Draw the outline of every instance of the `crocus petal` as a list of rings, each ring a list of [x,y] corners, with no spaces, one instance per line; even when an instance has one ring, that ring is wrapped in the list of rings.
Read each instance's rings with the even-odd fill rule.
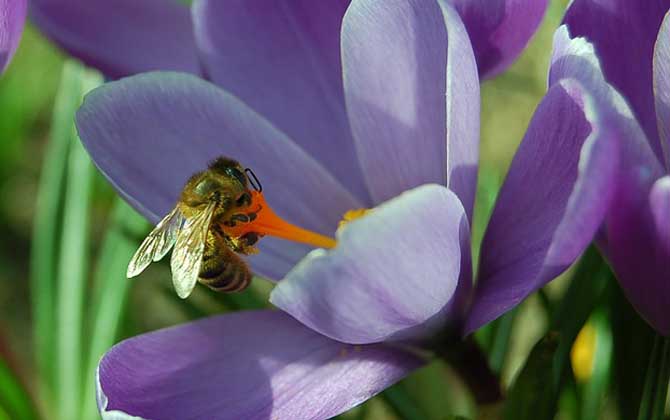
[[[665,335],[670,335],[670,283],[667,278],[670,271],[670,249],[667,245],[670,241],[670,176],[665,176],[654,183],[649,196],[645,198],[635,184],[620,182],[617,194],[617,201],[607,216],[607,257],[627,297],[641,316],[649,322],[656,330]]]
[[[564,77],[573,77],[579,80],[592,95],[599,113],[607,115],[607,123],[620,140],[620,164],[612,183],[615,187],[611,205],[606,214],[604,227],[599,239],[599,246],[609,261],[627,296],[639,313],[661,333],[670,332],[670,320],[667,316],[667,285],[661,283],[667,278],[668,260],[658,256],[658,240],[649,198],[654,182],[665,175],[664,168],[652,150],[626,101],[605,81],[592,45],[581,38],[571,39],[566,28],[562,26],[556,33],[554,41],[554,51],[550,73],[550,84]]]
[[[97,166],[122,195],[137,209],[154,222],[173,208],[186,181],[194,173],[205,169],[208,162],[221,155],[232,157],[251,168],[262,182],[266,199],[277,213],[291,222],[324,234],[333,235],[342,214],[349,209],[361,207],[360,203],[322,167],[280,131],[232,95],[197,77],[181,73],[155,72],[131,77],[104,85],[88,95],[77,115],[77,126],[83,142]],[[289,257],[284,266],[290,268],[308,249],[278,240],[261,243],[261,247],[273,247],[273,258],[258,257],[252,261],[270,261],[277,256]],[[262,267],[257,263],[254,270],[265,275],[276,267]]]
[[[538,27],[546,10],[548,1],[543,0],[447,0],[458,12],[461,17],[469,35],[474,50],[479,72],[480,78],[484,79],[493,77],[507,68],[523,50]]]
[[[461,203],[454,193],[441,186],[427,185],[411,190],[376,208],[369,214],[346,225],[339,233],[337,247],[329,251],[315,250],[297,266],[276,286],[271,295],[271,302],[313,329],[336,340],[354,344],[369,343],[398,339],[420,338],[444,326],[445,321],[458,316],[470,288],[471,276],[468,221]]]
[[[472,214],[477,171],[479,128],[479,88],[476,64],[466,31],[456,12],[444,2],[413,0],[359,0],[352,3],[344,19],[342,31],[342,48],[345,94],[350,119],[361,163],[366,169],[365,177],[375,203],[387,200],[410,188],[427,183],[445,184],[459,196],[468,215]]]
[[[594,45],[597,54],[601,61],[606,80],[622,93],[629,102],[645,133],[657,157],[662,160],[662,150],[660,145],[654,108],[652,60],[654,52],[654,47],[663,17],[670,7],[668,0],[649,0],[641,1],[619,0],[573,0],[563,21],[568,25],[571,35],[585,37]]]
[[[621,168],[618,175],[621,179],[618,184],[636,185],[639,192],[639,199],[646,199],[649,190],[654,181],[664,174],[663,168],[653,151],[642,129],[625,99],[611,85],[606,82],[597,56],[592,45],[583,38],[571,38],[567,26],[561,26],[556,32],[554,38],[554,46],[549,74],[549,82],[550,86],[565,78],[576,79],[587,90],[594,101],[594,106],[613,129],[618,132],[622,141],[620,145]]]
[[[30,13],[32,20],[44,33],[60,46],[89,65],[98,68],[108,76],[114,78],[151,70],[175,70],[195,73],[199,73],[199,69],[189,9],[170,0],[32,0]]]
[[[618,142],[597,119],[592,101],[577,82],[566,80],[552,86],[534,114],[526,134],[516,154],[501,190],[482,243],[479,272],[474,301],[466,327],[467,334],[505,312],[531,293],[557,276],[576,260],[593,238],[603,219],[614,189],[611,182],[618,166]]]
[[[350,0],[315,1],[311,0],[272,1],[258,0],[196,0],[193,9],[196,38],[207,73],[212,80],[241,99],[287,134],[345,184],[368,207],[369,197],[355,152],[344,105],[339,44],[341,20]]]
[[[229,314],[210,318],[132,338],[116,345],[102,358],[98,370],[98,399],[103,418],[120,418],[124,414],[155,420],[180,419],[325,419],[336,415],[368,399],[421,365],[422,361],[408,351],[384,345],[352,346],[331,340],[308,329],[284,313],[277,311],[258,311]]]
[[[26,14],[26,0],[0,0],[0,74],[3,72],[9,63],[19,43],[22,32]]]
[[[654,82],[655,107],[656,111],[661,146],[664,150],[666,167],[670,173],[670,13],[667,13],[664,19],[656,41],[653,60]]]
[[[666,176],[656,181],[650,193],[650,203],[659,240],[666,251],[670,254],[670,176]],[[666,261],[670,264],[670,257]],[[670,269],[670,265],[667,268]]]

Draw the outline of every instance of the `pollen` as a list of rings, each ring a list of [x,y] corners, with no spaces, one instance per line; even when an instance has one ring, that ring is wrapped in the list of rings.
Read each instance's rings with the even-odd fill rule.
[[[343,216],[341,220],[338,225],[338,230],[342,229],[347,224],[352,221],[361,218],[373,210],[371,209],[361,208],[359,209],[353,209],[346,212]]]
[[[596,331],[591,323],[587,323],[580,331],[572,347],[570,355],[573,370],[575,378],[578,382],[585,382],[589,380],[592,374],[596,349]]]

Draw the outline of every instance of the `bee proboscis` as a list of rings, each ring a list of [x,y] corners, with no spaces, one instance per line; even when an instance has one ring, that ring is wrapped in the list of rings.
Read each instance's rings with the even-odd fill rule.
[[[188,297],[198,281],[216,291],[223,292],[241,291],[249,285],[252,277],[250,269],[240,255],[257,254],[256,242],[266,234],[319,247],[335,247],[335,240],[317,233],[306,230],[286,222],[275,214],[265,201],[259,181],[250,169],[244,169],[237,161],[224,157],[219,157],[209,164],[206,170],[195,174],[187,181],[175,206],[157,225],[142,243],[130,261],[127,271],[128,279],[137,276],[152,262],[160,260],[174,247],[170,262],[173,283],[179,297],[184,298]]]

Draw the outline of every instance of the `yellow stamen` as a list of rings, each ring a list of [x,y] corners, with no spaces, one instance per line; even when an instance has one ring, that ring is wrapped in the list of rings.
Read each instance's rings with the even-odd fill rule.
[[[373,210],[371,209],[362,208],[358,209],[348,210],[343,216],[342,220],[338,223],[338,230],[344,227],[348,223],[363,216]]]
[[[580,331],[572,347],[570,355],[573,371],[576,379],[580,382],[585,382],[589,380],[593,371],[594,359],[596,348],[596,331],[594,327],[591,323],[587,323]]]
[[[234,237],[240,237],[246,233],[253,232],[262,236],[269,235],[322,248],[332,248],[336,246],[336,241],[329,237],[296,226],[284,220],[277,215],[266,202],[264,196],[259,192],[253,191],[251,209],[258,209],[254,220],[248,223],[242,223],[232,227],[224,227],[225,232]]]

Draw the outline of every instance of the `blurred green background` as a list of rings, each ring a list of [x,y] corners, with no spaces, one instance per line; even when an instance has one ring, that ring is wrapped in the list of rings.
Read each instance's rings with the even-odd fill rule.
[[[103,350],[123,338],[226,310],[263,307],[270,285],[261,281],[239,296],[220,296],[199,288],[186,303],[173,296],[167,266],[155,264],[140,280],[125,280],[125,265],[150,226],[121,201],[91,165],[66,122],[84,91],[100,82],[99,77],[65,61],[66,57],[28,24],[16,57],[0,82],[0,322],[0,420],[17,418],[76,419],[97,418],[94,396],[94,367]],[[559,419],[635,419],[653,335],[621,298],[620,291],[595,252],[580,267],[580,276],[593,278],[587,285],[571,283],[571,272],[528,299],[523,305],[476,334],[494,370],[501,373],[503,385],[508,389],[528,359],[532,347],[552,328],[574,337],[588,317],[590,326],[580,337],[582,360],[590,367],[581,377],[570,370],[555,391],[559,399]],[[474,233],[476,250],[497,191],[534,110],[544,94],[553,32],[560,22],[568,0],[553,0],[541,27],[520,59],[504,74],[482,85],[482,140],[480,177]],[[491,419],[502,407],[475,407],[472,397],[450,367],[438,361],[414,374],[386,392],[341,417],[348,419],[447,419],[452,414]],[[551,363],[566,364],[572,339],[551,350]],[[529,367],[528,374],[537,391],[550,390],[552,377],[540,375]],[[531,391],[508,390],[510,407],[519,391],[524,405],[540,398]],[[542,418],[539,410],[524,417],[519,414],[508,418]],[[542,355],[544,340],[533,354]],[[532,363],[543,363],[539,355]],[[584,315],[578,316],[582,302]]]

